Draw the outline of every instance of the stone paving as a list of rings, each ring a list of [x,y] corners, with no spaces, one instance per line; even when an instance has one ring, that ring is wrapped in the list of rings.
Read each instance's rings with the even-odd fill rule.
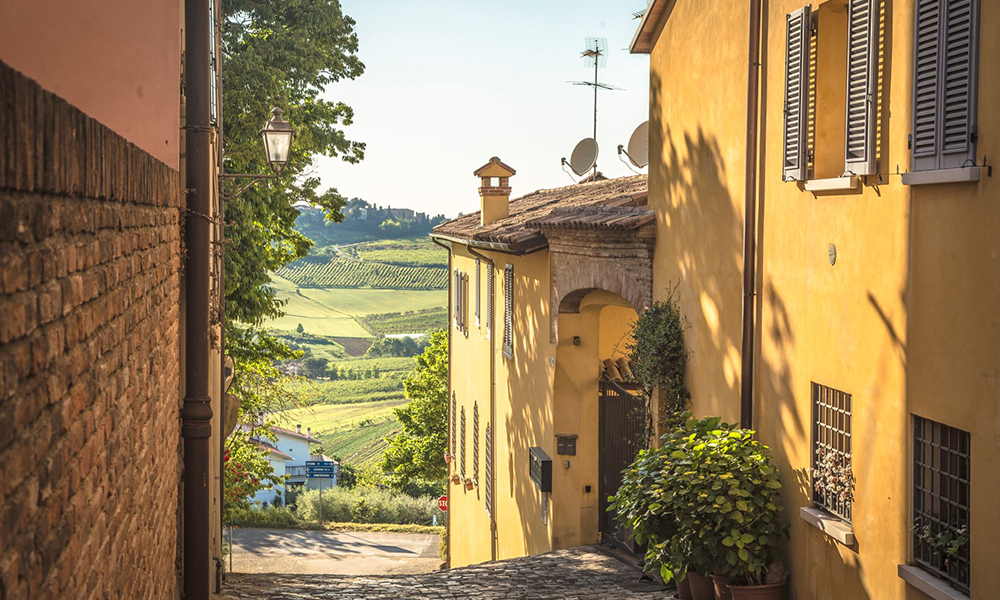
[[[611,556],[599,547],[590,546],[558,551],[544,554],[416,575],[358,576],[318,575],[229,574],[223,598],[238,600],[388,599],[441,600],[477,599],[494,600],[663,600],[675,598],[673,591],[667,591],[662,584],[640,580],[640,571]]]

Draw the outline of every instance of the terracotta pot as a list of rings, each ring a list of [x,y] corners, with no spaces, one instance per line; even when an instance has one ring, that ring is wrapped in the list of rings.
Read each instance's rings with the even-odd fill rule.
[[[710,576],[714,587],[715,600],[732,600],[733,597],[729,588],[731,581],[730,577],[722,575],[713,575]]]
[[[715,596],[713,584],[709,578],[704,577],[693,571],[689,571],[687,577],[690,582],[691,591],[693,600],[715,600]]]
[[[679,600],[693,600],[692,595],[690,583],[690,580],[687,576],[684,580],[678,581],[675,580],[677,588]]]
[[[786,600],[787,582],[782,583],[751,586],[729,585],[731,591],[733,600]]]

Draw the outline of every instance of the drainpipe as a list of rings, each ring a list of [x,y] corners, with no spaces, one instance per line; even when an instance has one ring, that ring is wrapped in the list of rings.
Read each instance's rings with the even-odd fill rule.
[[[753,414],[754,340],[755,336],[754,319],[756,267],[755,261],[756,245],[755,235],[756,225],[757,150],[758,140],[758,98],[760,59],[761,0],[750,0],[746,143],[745,201],[743,267],[743,299],[741,365],[741,394],[740,423],[742,428],[751,428],[753,424]]]
[[[496,434],[496,372],[495,363],[496,353],[494,347],[496,338],[495,333],[495,320],[492,314],[488,315],[490,347],[490,423],[492,446],[494,450],[488,457],[491,463],[490,468],[491,477],[490,486],[490,505],[493,509],[490,515],[491,543],[491,560],[496,561],[498,557],[498,539],[495,513],[497,508],[495,499],[496,487],[496,462],[495,458]],[[491,279],[494,275],[495,264],[493,260],[478,252],[469,245],[468,250],[472,255],[481,259],[489,265],[488,275]],[[487,302],[487,307],[492,308],[494,304],[491,297]],[[492,285],[488,285],[491,291],[496,288]]]
[[[225,470],[225,443],[226,437],[221,415],[225,415],[226,391],[225,375],[226,357],[225,275],[224,237],[225,233],[225,203],[221,176],[216,181],[219,210],[218,239],[220,258],[218,262],[219,279],[218,290],[218,299],[220,330],[220,386],[219,395],[221,412],[220,419],[218,453],[219,451],[219,484],[218,527],[216,532],[221,545],[224,536]],[[215,31],[216,89],[217,138],[216,139],[217,153],[216,162],[219,175],[224,174],[224,138],[222,68],[221,28],[218,24],[223,18],[221,0],[209,0],[215,3],[215,13],[216,22],[209,24]],[[219,567],[217,571],[216,592],[220,592],[225,576],[223,559],[220,555],[217,559]]]
[[[186,343],[185,375],[186,395],[181,412],[184,449],[183,510],[183,600],[208,600],[210,587],[209,466],[212,409],[209,388],[209,319],[211,179],[209,57],[209,0],[185,0],[185,42],[186,144],[185,153],[186,185],[185,247]]]
[[[451,396],[452,392],[451,379],[451,370],[452,334],[453,327],[451,322],[453,294],[449,284],[448,309],[446,317],[447,327],[449,364],[448,375],[448,387],[446,399],[450,424],[455,417],[451,412]],[[451,548],[452,538],[450,524],[450,510],[445,513],[447,567],[451,568]],[[432,236],[431,241],[448,251],[448,265],[449,281],[452,281],[452,256],[451,247]],[[454,456],[451,461],[447,463],[446,495],[448,495],[450,504],[451,475],[452,465],[454,461]],[[445,450],[450,450],[450,444]]]

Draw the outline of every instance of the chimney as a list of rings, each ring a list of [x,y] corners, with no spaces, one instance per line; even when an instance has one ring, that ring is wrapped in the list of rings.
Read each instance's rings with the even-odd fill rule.
[[[311,437],[311,427],[309,427],[308,429],[307,427],[307,431],[306,435],[307,437]]]
[[[296,433],[300,435],[301,435],[302,431],[302,427],[301,424],[296,424]]]
[[[481,178],[482,185],[479,189],[481,200],[481,226],[488,225],[498,220],[508,217],[509,213],[509,199],[511,190],[508,179],[516,173],[512,168],[502,163],[498,157],[492,157],[487,164],[474,171],[474,175]],[[492,181],[498,178],[498,184],[494,186]]]

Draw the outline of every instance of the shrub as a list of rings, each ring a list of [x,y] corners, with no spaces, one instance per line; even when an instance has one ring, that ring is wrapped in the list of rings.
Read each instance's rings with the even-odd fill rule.
[[[259,507],[261,508],[247,507],[238,508],[233,511],[231,524],[240,527],[263,528],[298,528],[299,524],[293,512],[289,508],[271,506]]]
[[[669,427],[677,424],[690,399],[690,393],[684,382],[688,352],[684,344],[683,333],[688,324],[681,314],[672,289],[668,299],[653,303],[637,320],[633,329],[632,338],[627,347],[635,380],[640,384],[648,398],[654,390],[658,392],[660,423]]]
[[[428,525],[432,524],[434,515],[438,516],[439,521],[443,521],[443,513],[437,508],[436,501],[432,496],[424,496],[416,498],[390,490],[361,487],[347,488],[338,486],[328,490],[324,490],[322,496],[322,521]],[[301,521],[314,522],[320,520],[319,490],[308,490],[299,495],[296,504],[296,515]]]

